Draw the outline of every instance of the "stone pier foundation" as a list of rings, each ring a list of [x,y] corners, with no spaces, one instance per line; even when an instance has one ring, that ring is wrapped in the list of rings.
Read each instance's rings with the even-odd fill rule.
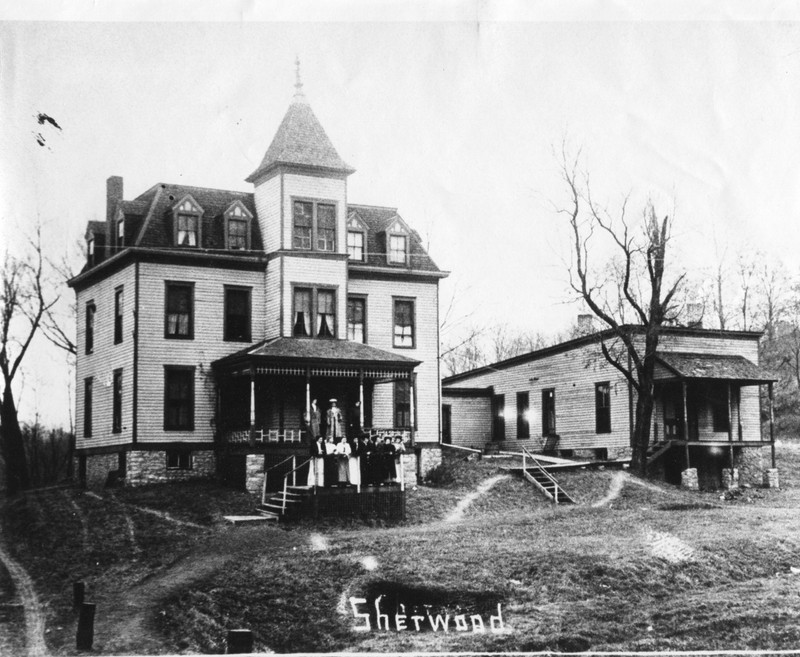
[[[689,468],[681,472],[681,487],[691,490],[699,490],[699,482],[697,468]]]
[[[724,489],[728,490],[739,487],[739,472],[738,468],[730,469],[726,468],[722,470],[722,484]]]

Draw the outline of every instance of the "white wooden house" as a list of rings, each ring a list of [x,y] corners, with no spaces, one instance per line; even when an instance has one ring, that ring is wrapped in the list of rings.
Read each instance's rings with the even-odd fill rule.
[[[130,200],[124,199],[122,178],[108,178],[106,222],[90,222],[86,231],[88,263],[70,283],[77,295],[77,451],[81,475],[90,485],[116,478],[129,485],[220,474],[259,489],[266,464],[290,453],[306,454],[306,420],[314,398],[324,413],[332,397],[338,400],[349,430],[402,435],[417,460],[411,472],[427,469],[439,460],[440,416],[440,379],[438,363],[438,282],[444,276],[425,251],[418,235],[394,208],[350,204],[346,180],[355,171],[341,159],[309,105],[298,82],[296,94],[260,165],[246,180],[254,185],[250,193],[159,183]]]
[[[630,457],[635,393],[623,375],[603,357],[599,344],[613,342],[612,331],[602,331],[443,379],[443,443],[483,449],[488,447],[514,451],[523,446],[535,451],[616,459]],[[665,327],[659,342],[655,409],[651,434],[651,464],[671,481],[680,482],[680,473],[688,467],[697,468],[701,484],[709,487],[720,483],[723,470],[737,468],[743,481],[761,481],[763,464],[774,466],[774,442],[771,430],[762,430],[762,394],[762,385],[770,392],[774,378],[757,366],[759,333],[676,327]],[[628,327],[637,340],[642,330]]]

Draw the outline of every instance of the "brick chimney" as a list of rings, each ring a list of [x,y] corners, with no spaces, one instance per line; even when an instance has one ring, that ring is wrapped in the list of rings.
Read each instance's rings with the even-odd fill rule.
[[[686,326],[690,328],[703,328],[704,303],[686,303]]]
[[[594,326],[594,315],[590,314],[578,314],[577,321],[576,331],[579,336],[587,335],[593,333],[595,329]]]
[[[112,176],[107,179],[106,188],[107,186],[107,212],[106,219],[110,231],[110,228],[116,206],[118,202],[123,200],[123,178],[119,176]]]

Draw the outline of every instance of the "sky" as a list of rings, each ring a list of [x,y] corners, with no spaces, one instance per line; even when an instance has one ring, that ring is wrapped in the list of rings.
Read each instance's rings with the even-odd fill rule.
[[[629,192],[636,203],[651,197],[661,214],[674,213],[676,246],[687,265],[701,272],[722,245],[759,250],[797,272],[800,259],[800,27],[782,3],[704,3],[576,3],[565,10],[554,3],[443,2],[391,3],[298,3],[292,11],[283,3],[180,3],[197,13],[168,12],[151,3],[127,1],[105,10],[76,1],[71,14],[34,1],[28,15],[0,7],[0,242],[13,252],[38,216],[46,228],[46,247],[58,252],[83,236],[87,221],[105,219],[105,179],[122,175],[128,200],[161,181],[251,192],[244,179],[256,168],[291,102],[298,56],[306,96],[341,157],[357,170],[348,181],[349,202],[393,206],[422,237],[438,266],[452,273],[441,285],[442,306],[453,305],[454,337],[470,323],[553,334],[566,330],[580,311],[565,289],[569,245],[558,209],[567,201],[555,153],[564,141],[574,153],[579,148],[595,197],[614,206]],[[47,423],[68,422],[67,373],[60,354],[39,340],[26,371],[22,394],[23,417],[38,411]],[[39,112],[55,118],[61,129],[35,121]]]

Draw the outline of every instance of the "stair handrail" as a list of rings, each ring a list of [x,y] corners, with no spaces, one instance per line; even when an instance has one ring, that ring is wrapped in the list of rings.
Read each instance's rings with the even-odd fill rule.
[[[266,469],[265,470],[264,478],[262,484],[262,504],[264,504],[266,500],[268,473],[273,470],[287,462],[291,460],[294,464],[295,455],[291,455],[278,463]]]
[[[312,462],[313,458],[310,458],[298,465],[284,475],[282,501],[282,514],[285,513],[286,508],[289,476],[291,475],[293,479],[292,486],[296,485],[296,471],[298,470],[308,463]],[[293,455],[292,459],[295,459]]]
[[[523,447],[523,473],[526,473],[526,456],[532,460],[537,471],[542,473],[554,486],[553,494],[555,503],[559,504],[558,494],[560,487],[556,479],[543,467],[539,461],[527,448]]]

